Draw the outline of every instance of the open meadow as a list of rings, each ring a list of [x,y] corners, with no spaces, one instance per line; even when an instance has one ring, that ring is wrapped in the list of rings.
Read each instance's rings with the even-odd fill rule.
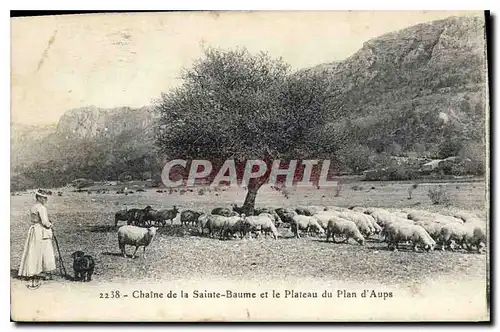
[[[175,205],[181,210],[190,209],[209,213],[214,207],[229,207],[233,203],[242,204],[245,196],[245,189],[233,188],[201,195],[196,191],[183,193],[158,193],[155,188],[127,195],[115,194],[115,187],[108,193],[102,194],[82,192],[74,192],[72,188],[64,188],[62,196],[53,195],[48,202],[49,217],[53,222],[66,269],[72,274],[70,254],[78,249],[90,254],[96,259],[96,270],[92,283],[131,281],[148,281],[179,280],[188,278],[219,279],[285,280],[289,278],[311,278],[321,280],[335,280],[354,281],[362,283],[397,284],[405,285],[424,282],[429,279],[451,277],[455,280],[486,279],[487,271],[487,255],[457,251],[414,252],[410,249],[394,252],[387,249],[387,244],[375,238],[368,240],[364,247],[351,240],[348,244],[325,243],[325,237],[307,236],[295,239],[289,228],[279,227],[280,238],[276,241],[270,238],[222,240],[199,236],[197,227],[182,227],[177,217],[173,224],[162,227],[146,252],[147,258],[143,259],[141,247],[135,259],[120,257],[113,214],[120,209],[150,205],[154,208],[169,208]],[[474,212],[485,218],[485,182],[453,183],[442,183],[450,195],[451,206],[432,205],[427,194],[427,189],[438,184],[421,184],[413,192],[412,199],[408,199],[408,189],[411,183],[386,182],[352,182],[345,185],[337,198],[333,189],[296,188],[290,192],[288,198],[279,192],[263,186],[257,197],[256,207],[290,207],[310,205],[349,207],[355,205],[393,209],[408,208],[422,209],[447,214],[458,210]],[[11,275],[15,277],[29,224],[28,211],[34,201],[33,193],[26,192],[11,198]],[[52,282],[65,282],[60,277]],[[133,251],[133,247],[127,247],[130,255]]]

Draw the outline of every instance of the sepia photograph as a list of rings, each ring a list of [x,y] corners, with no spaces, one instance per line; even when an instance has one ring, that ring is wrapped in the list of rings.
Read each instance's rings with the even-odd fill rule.
[[[11,17],[10,199],[10,315],[13,322],[490,322],[490,105],[488,11],[324,11],[195,11],[88,13]]]

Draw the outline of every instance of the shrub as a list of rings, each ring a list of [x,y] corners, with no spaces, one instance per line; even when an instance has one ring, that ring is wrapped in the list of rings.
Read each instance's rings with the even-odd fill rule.
[[[430,188],[428,191],[428,195],[432,203],[432,204],[436,205],[440,204],[449,205],[450,201],[450,197],[448,193],[442,185],[440,185],[436,188]]]

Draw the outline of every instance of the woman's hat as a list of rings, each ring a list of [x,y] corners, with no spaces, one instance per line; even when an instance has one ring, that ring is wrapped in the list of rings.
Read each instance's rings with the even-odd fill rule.
[[[48,192],[42,189],[40,189],[36,192],[36,196],[40,196],[46,198],[48,198],[49,194]]]

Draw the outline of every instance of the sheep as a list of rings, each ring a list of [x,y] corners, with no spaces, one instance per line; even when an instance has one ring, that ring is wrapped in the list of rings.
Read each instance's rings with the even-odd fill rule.
[[[209,232],[209,236],[213,238],[216,232],[221,232],[224,226],[224,225],[229,217],[222,216],[218,215],[211,215],[206,222],[205,227],[207,228]]]
[[[143,246],[143,257],[146,258],[146,254],[145,253],[146,247],[150,245],[156,234],[157,228],[155,227],[144,228],[130,225],[123,225],[118,230],[118,241],[119,247],[123,256],[126,258],[125,245],[136,246],[135,250],[131,258],[135,258],[137,251],[140,246]]]
[[[473,245],[475,245],[478,253],[481,253],[482,248],[486,245],[487,241],[485,228],[484,228],[480,226],[475,226],[473,231],[473,235],[471,239],[468,239],[469,245],[469,250],[471,249]]]
[[[365,219],[368,223],[373,229],[375,234],[380,234],[382,230],[382,227],[376,223],[374,218],[370,215],[364,214],[363,215]]]
[[[294,233],[296,238],[300,238],[299,233],[300,230],[305,230],[309,235],[311,231],[315,231],[317,232],[321,235],[325,233],[323,228],[320,225],[315,217],[309,216],[297,215],[293,217],[292,230]]]
[[[357,212],[351,211],[340,212],[339,217],[340,217],[354,222],[359,230],[363,235],[365,237],[367,237],[371,235],[375,232],[375,230],[368,222],[364,217],[363,215]]]
[[[262,214],[258,216],[249,216],[245,218],[245,224],[248,225],[248,230],[256,233],[257,235],[262,232],[266,238],[269,232],[271,233],[274,239],[277,239],[279,234],[272,220],[272,215],[266,214]]]
[[[127,209],[122,209],[124,210],[120,210],[115,213],[115,228],[117,225],[119,220],[120,221],[128,221],[129,219],[129,213]]]
[[[197,223],[199,230],[200,235],[203,236],[203,231],[205,227],[206,229],[206,223],[207,225],[208,221],[214,215],[202,214],[198,217],[197,222]]]
[[[442,240],[441,233],[441,231],[445,223],[437,223],[430,221],[416,221],[415,224],[420,226],[424,228],[427,232],[436,242],[441,244],[441,249],[444,250],[444,244]]]
[[[374,219],[376,223],[383,227],[384,225],[394,217],[390,212],[381,210],[374,210],[368,213],[365,212],[365,214],[371,215]]]
[[[300,215],[308,216],[312,216],[314,213],[307,208],[305,207],[297,207],[296,209],[295,207],[295,212]]]
[[[262,208],[258,209],[255,209],[254,211],[254,215],[259,215],[263,213],[267,213],[273,216],[275,226],[278,227],[283,223],[283,222],[278,214],[275,210],[276,209],[266,208]]]
[[[243,237],[245,233],[246,229],[245,220],[245,216],[243,213],[242,216],[240,216],[226,217],[220,216],[216,219],[224,220],[224,222],[221,228],[220,233],[220,239],[226,238],[227,239],[229,238],[229,234],[233,236],[236,232],[240,232],[240,235]]]
[[[375,212],[370,215],[375,219],[376,223],[383,227],[391,223],[398,222],[412,222],[411,220],[399,217],[390,213],[388,213],[380,211]]]
[[[173,224],[173,221],[176,217],[179,212],[179,211],[175,205],[174,205],[172,209],[163,209],[156,211],[155,216],[155,221],[160,224],[164,226],[166,223],[166,221],[170,220],[171,224]]]
[[[445,243],[449,249],[453,250],[452,242],[454,242],[464,248],[470,250],[474,244],[480,253],[481,248],[481,242],[484,246],[486,243],[486,237],[485,228],[481,226],[473,224],[466,223],[464,224],[450,223],[444,225],[441,231],[441,235],[443,243],[443,251]]]
[[[202,213],[190,210],[184,210],[181,214],[180,219],[181,225],[187,225],[191,223],[191,224],[195,225],[198,219],[201,215]]]
[[[404,223],[402,224],[392,224],[393,228],[392,226],[389,230],[389,234],[390,236],[389,249],[393,244],[393,248],[396,252],[398,248],[398,243],[403,242],[408,242],[413,243],[413,250],[417,251],[418,246],[423,246],[424,249],[428,251],[434,250],[436,243],[430,236],[423,227],[417,225]]]
[[[151,221],[155,221],[157,213],[157,211],[153,210],[151,206],[147,205],[146,208],[142,209],[138,209],[135,213],[134,219],[135,221],[135,225],[138,226],[149,226],[149,222]]]
[[[279,208],[275,210],[276,213],[282,221],[283,222],[288,224],[292,224],[293,222],[293,217],[299,214],[292,209],[284,208]]]
[[[341,213],[340,212],[332,211],[326,211],[324,212],[315,214],[314,216],[313,214],[313,218],[315,218],[318,223],[322,228],[326,229],[328,223],[332,216],[337,216]]]
[[[353,238],[356,241],[361,245],[365,245],[365,240],[363,236],[359,230],[354,222],[349,220],[338,217],[333,216],[329,221],[327,226],[326,235],[326,242],[331,237],[333,242],[335,243],[335,235],[343,235],[345,238],[344,243],[348,243],[349,238]]]

